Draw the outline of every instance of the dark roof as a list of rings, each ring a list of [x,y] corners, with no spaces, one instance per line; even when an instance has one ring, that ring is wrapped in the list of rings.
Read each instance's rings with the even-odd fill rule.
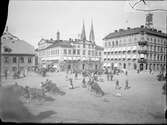
[[[42,38],[38,43],[38,46],[41,41],[45,41],[47,43],[53,43],[57,40],[49,39],[51,40],[47,39]]]
[[[9,34],[3,34],[8,36],[4,36],[6,37],[6,39],[2,39],[2,48],[1,50],[2,54],[7,53],[3,50],[6,48],[9,48],[11,50],[10,54],[32,54],[32,56],[35,52],[33,51],[35,51],[34,47],[30,44],[23,40],[17,39],[19,38],[15,39],[12,39],[8,38],[14,36],[10,34]]]
[[[66,40],[62,41],[64,40],[54,40],[56,41],[47,47],[43,49],[38,49],[38,51],[45,50],[50,48],[59,47],[68,48],[72,48],[73,47],[69,41],[64,41]]]
[[[104,48],[100,46],[96,45],[95,49],[100,50],[104,50]]]
[[[163,33],[160,31],[159,31],[156,29],[147,28],[143,26],[139,27],[133,28],[124,29],[121,29],[112,33],[109,34],[105,37],[102,39],[104,40],[113,38],[125,36],[134,34],[138,34],[142,32],[145,32],[147,34],[153,35],[161,37],[164,37],[164,39],[167,35],[167,34]]]
[[[71,42],[65,41],[55,41],[55,43],[47,47],[48,48],[59,47],[68,48],[72,48],[73,46],[69,43]]]

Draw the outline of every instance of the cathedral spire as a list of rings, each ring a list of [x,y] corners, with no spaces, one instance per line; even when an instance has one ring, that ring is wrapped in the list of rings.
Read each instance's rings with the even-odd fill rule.
[[[93,25],[93,21],[91,21],[91,28],[89,37],[89,41],[95,42],[94,30]]]
[[[84,20],[83,22],[83,26],[81,36],[81,40],[85,41],[86,39],[86,35],[85,31]]]

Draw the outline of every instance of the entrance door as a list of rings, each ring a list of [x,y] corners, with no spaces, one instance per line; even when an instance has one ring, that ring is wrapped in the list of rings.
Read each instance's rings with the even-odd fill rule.
[[[143,64],[140,64],[140,71],[144,70],[143,69]]]
[[[97,65],[95,65],[95,70],[97,70]]]
[[[82,68],[84,71],[85,67],[85,64],[82,64]]]
[[[126,64],[124,62],[123,68],[126,69]]]
[[[134,65],[134,70],[136,70],[137,66],[135,62]]]
[[[68,70],[72,69],[71,68],[71,65],[68,65]]]

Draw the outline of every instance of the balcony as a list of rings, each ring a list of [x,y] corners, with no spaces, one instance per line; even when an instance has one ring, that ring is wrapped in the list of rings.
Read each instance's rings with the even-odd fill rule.
[[[138,50],[138,53],[141,54],[148,54],[148,50]]]
[[[138,45],[139,45],[143,46],[148,45],[148,41],[138,41]]]
[[[138,63],[147,63],[147,60],[142,58],[140,58],[139,60],[138,58]]]

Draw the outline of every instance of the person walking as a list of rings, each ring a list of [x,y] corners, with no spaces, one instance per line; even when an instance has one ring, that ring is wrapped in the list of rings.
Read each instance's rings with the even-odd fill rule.
[[[8,76],[8,71],[6,70],[4,71],[5,77],[6,81]]]
[[[75,79],[79,78],[78,77],[78,73],[76,71],[75,73]]]
[[[115,85],[116,92],[116,96],[121,97],[122,96],[121,91],[121,87],[119,85],[119,80],[116,80],[116,87]]]
[[[69,77],[69,81],[70,85],[69,83],[70,87],[68,88],[73,89],[74,88],[73,83],[73,72],[71,72]]]
[[[113,79],[113,75],[111,71],[110,73],[110,79],[112,82]]]
[[[85,78],[83,78],[82,83],[82,87],[85,88],[86,88],[86,82]]]
[[[119,80],[116,80],[115,89],[120,89],[121,87],[119,85]]]
[[[128,78],[125,82],[125,89],[124,87],[125,90],[130,88]]]
[[[128,75],[128,71],[126,69],[125,75],[127,76]]]
[[[152,69],[150,67],[149,71],[150,75],[152,73]]]
[[[73,83],[73,79],[71,78],[69,79],[70,85],[70,89],[74,89]]]

